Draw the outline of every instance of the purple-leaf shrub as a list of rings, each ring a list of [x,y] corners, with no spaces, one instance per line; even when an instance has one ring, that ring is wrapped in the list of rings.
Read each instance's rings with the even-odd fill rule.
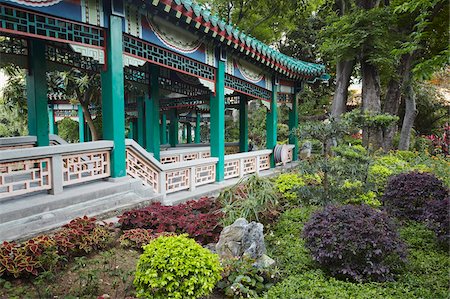
[[[383,204],[388,213],[401,219],[420,220],[423,214],[423,210],[428,201],[433,200],[442,200],[448,195],[448,191],[441,181],[433,175],[429,173],[410,172],[397,175],[390,178],[382,199]]]
[[[439,242],[446,246],[450,246],[450,197],[446,197],[445,199],[441,200],[433,200],[427,203],[424,213],[423,217],[428,227],[429,228],[434,231]]]
[[[406,261],[406,248],[403,242],[401,241],[394,222],[387,214],[374,209],[366,205],[345,205],[341,206],[328,206],[312,215],[311,219],[304,225],[303,236],[306,246],[310,251],[314,260],[322,267],[336,277],[358,281],[391,281],[395,272]]]

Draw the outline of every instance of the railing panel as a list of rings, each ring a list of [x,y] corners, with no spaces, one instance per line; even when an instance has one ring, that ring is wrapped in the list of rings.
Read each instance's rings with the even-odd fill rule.
[[[160,188],[159,187],[159,172],[153,167],[138,155],[128,148],[126,151],[126,156],[127,174],[135,178],[141,179],[145,184],[151,186],[154,192],[159,192]]]
[[[259,170],[263,170],[270,169],[270,155],[262,155],[264,156],[260,156],[259,161]]]
[[[173,154],[175,155],[165,156],[161,156],[160,161],[161,164],[166,164],[180,162],[180,159],[178,154]]]
[[[250,157],[252,158],[247,158],[243,160],[243,174],[248,174],[256,172],[256,157]]]
[[[51,164],[49,158],[40,158],[42,159],[24,160],[0,164],[0,198],[24,194],[32,192],[51,189],[51,177],[50,170]]]
[[[188,168],[186,169],[181,169],[169,171],[166,171],[166,192],[169,193],[187,189],[190,187],[190,169]]]
[[[98,152],[86,152],[70,155],[62,155],[63,165],[63,186],[65,186],[88,181],[109,177],[110,175],[110,155],[109,151],[102,151]]]
[[[211,164],[209,165],[205,165],[199,166],[195,168],[195,175],[196,173],[195,180],[195,186],[198,186],[214,182],[215,180],[216,173],[216,169],[215,164]]]
[[[224,178],[227,179],[231,178],[238,177],[240,173],[239,170],[239,161],[238,159],[236,160],[225,161],[224,166]]]

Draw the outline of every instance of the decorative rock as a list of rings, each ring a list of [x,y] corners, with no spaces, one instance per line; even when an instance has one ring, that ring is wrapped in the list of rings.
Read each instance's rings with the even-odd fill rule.
[[[220,235],[219,241],[216,246],[217,253],[222,257],[240,257],[244,255],[248,256],[254,259],[260,258],[266,251],[263,232],[263,224],[254,222],[248,223],[244,218],[239,218],[231,225],[224,228]]]
[[[212,253],[216,253],[216,243],[210,243],[203,246],[203,247],[211,251]]]
[[[274,260],[265,254],[261,256],[253,265],[258,268],[267,268],[271,267],[275,264],[275,260]]]

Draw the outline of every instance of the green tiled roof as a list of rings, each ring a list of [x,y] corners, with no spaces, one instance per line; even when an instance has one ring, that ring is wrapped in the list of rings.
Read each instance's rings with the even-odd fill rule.
[[[175,16],[178,18],[184,16],[186,23],[195,26],[196,30],[203,30],[203,33],[212,37],[232,48],[237,49],[244,53],[257,63],[261,63],[274,69],[278,72],[292,78],[299,78],[299,77],[311,79],[318,78],[326,74],[324,65],[307,62],[290,57],[275,50],[266,44],[247,34],[230,24],[228,24],[203,6],[191,0],[151,0],[154,6],[162,5],[166,13],[176,12]]]

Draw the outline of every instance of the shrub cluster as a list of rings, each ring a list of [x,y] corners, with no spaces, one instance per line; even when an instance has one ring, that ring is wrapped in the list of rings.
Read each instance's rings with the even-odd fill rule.
[[[143,229],[139,228],[137,229],[125,230],[118,240],[121,246],[126,247],[137,249],[142,249],[143,246],[147,244],[152,240],[160,236],[165,235],[172,235],[174,234],[164,232],[158,233],[151,229]]]
[[[383,205],[390,214],[401,219],[419,220],[423,217],[424,207],[432,200],[442,200],[448,195],[448,191],[441,181],[432,174],[415,172],[410,172],[397,175],[390,178],[384,194],[382,198]]]
[[[19,277],[31,274],[36,276],[40,271],[51,270],[64,257],[75,256],[104,248],[108,246],[112,240],[112,235],[107,226],[96,223],[96,219],[85,216],[82,218],[76,218],[52,235],[41,235],[21,243],[11,242],[4,242],[0,247],[0,275]]]
[[[190,236],[203,244],[205,244],[217,241],[222,228],[219,222],[223,215],[218,204],[212,198],[203,198],[197,201],[191,201],[175,206],[164,206],[159,203],[154,203],[147,207],[126,212],[118,218],[123,230],[139,228],[151,229],[158,233],[166,232],[181,233],[186,233]]]
[[[212,253],[185,235],[178,236],[162,236],[155,239],[144,247],[144,252],[140,257],[137,266],[134,283],[137,292],[137,296],[143,298],[159,298],[163,299],[172,298],[178,298],[195,299],[210,294],[221,277],[220,274],[222,270],[220,264],[218,256]]]
[[[391,280],[395,271],[405,260],[406,255],[405,247],[398,234],[394,223],[384,212],[380,212],[366,205],[346,205],[342,206],[328,206],[323,210],[316,212],[304,226],[303,235],[306,247],[310,250],[314,260],[333,275],[339,277],[347,278],[357,281],[384,281]]]
[[[447,196],[444,200],[434,200],[427,202],[424,213],[423,218],[426,222],[428,228],[434,231],[439,242],[446,246],[450,246],[450,197]]]

